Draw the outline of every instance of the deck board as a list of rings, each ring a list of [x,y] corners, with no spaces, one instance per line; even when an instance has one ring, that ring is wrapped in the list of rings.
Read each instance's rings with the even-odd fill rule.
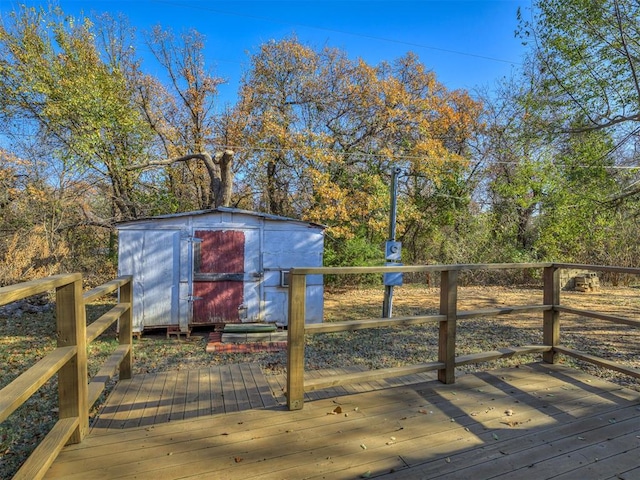
[[[282,377],[263,375],[260,369],[246,364],[188,372],[185,383],[193,392],[181,393],[179,375],[173,374],[164,379],[169,388],[155,386],[159,376],[141,379],[142,387],[123,386],[114,399],[120,405],[105,404],[104,416],[115,415],[115,421],[96,422],[91,433],[81,444],[65,447],[45,478],[94,479],[262,478],[270,479],[383,477],[387,479],[550,478],[637,478],[640,453],[640,393],[558,365],[539,364],[459,376],[454,385],[444,385],[426,376],[340,387],[320,391],[299,411],[288,412],[282,404]],[[155,425],[127,428],[131,421],[122,422],[118,414],[149,416],[150,396],[160,391],[164,401],[171,388],[185,411],[214,414],[162,423],[163,415],[155,415]],[[323,372],[310,372],[310,376],[344,373],[344,368]],[[212,404],[224,392],[223,413]],[[119,408],[129,397],[135,406]]]

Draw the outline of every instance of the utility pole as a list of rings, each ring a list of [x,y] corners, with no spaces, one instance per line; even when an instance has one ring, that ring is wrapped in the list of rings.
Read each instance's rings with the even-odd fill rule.
[[[401,242],[396,241],[397,196],[398,184],[398,178],[402,171],[400,167],[394,167],[392,171],[392,180],[390,188],[390,208],[389,231],[389,239],[386,243],[385,252],[386,265],[401,265]],[[382,317],[385,318],[391,318],[392,314],[393,296],[393,286],[402,286],[402,273],[397,273],[384,273],[384,279],[385,291],[384,295]]]

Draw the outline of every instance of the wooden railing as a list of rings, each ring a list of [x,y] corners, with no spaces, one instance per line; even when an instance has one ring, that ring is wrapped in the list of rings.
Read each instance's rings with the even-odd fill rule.
[[[587,353],[564,347],[560,344],[560,312],[569,313],[636,327],[640,327],[640,321],[567,307],[560,304],[559,270],[565,268],[639,275],[640,269],[616,267],[551,263],[528,263],[524,264],[485,264],[373,267],[337,267],[295,268],[290,271],[288,331],[287,390],[288,409],[294,410],[303,408],[305,392],[351,383],[364,382],[437,370],[439,381],[452,384],[455,380],[455,368],[462,365],[490,361],[523,354],[542,353],[543,362],[554,363],[558,362],[558,354],[563,354],[635,377],[640,379],[640,371]],[[427,273],[440,272],[440,302],[438,314],[417,316],[345,321],[317,324],[305,324],[306,275],[319,275],[382,274],[391,272],[414,273]],[[438,323],[438,357],[436,361],[413,365],[360,372],[304,381],[304,361],[305,335],[405,325],[417,325],[427,323]],[[543,269],[543,304],[517,306],[469,311],[458,311],[458,273],[462,271],[487,270],[503,270],[508,269]],[[458,320],[527,312],[542,312],[543,343],[539,345],[520,346],[461,356],[456,355],[456,328]]]
[[[111,376],[118,370],[121,379],[131,378],[132,366],[132,277],[120,278],[82,294],[82,274],[74,273],[55,276],[0,288],[0,306],[32,296],[55,290],[56,300],[57,348],[43,358],[0,391],[0,422],[4,421],[42,386],[57,373],[58,377],[59,419],[47,435],[16,474],[13,479],[38,479],[42,477],[65,444],[79,443],[87,435],[90,409],[100,395]],[[116,321],[119,321],[119,346],[96,375],[87,384],[87,346]],[[119,289],[119,303],[108,312],[87,327],[86,322],[86,304]]]

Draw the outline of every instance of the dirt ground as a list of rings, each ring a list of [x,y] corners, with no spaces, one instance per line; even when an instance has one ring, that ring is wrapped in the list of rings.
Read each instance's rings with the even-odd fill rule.
[[[632,287],[609,287],[605,286],[594,292],[583,293],[574,291],[561,291],[561,301],[563,305],[615,315],[632,316],[640,314],[640,288]],[[525,288],[512,288],[496,286],[474,286],[458,288],[458,311],[520,305],[541,304],[543,296],[542,288],[537,287]],[[335,320],[348,313],[362,318],[380,316],[384,292],[382,287],[378,288],[334,289],[328,288],[325,297],[325,320]],[[404,315],[417,314],[422,311],[432,313],[438,310],[440,288],[409,285],[394,288],[394,315]]]

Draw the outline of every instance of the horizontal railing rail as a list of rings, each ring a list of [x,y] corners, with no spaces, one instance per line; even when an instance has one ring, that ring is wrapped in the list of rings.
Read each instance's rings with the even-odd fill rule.
[[[33,395],[36,391],[57,374],[58,382],[59,419],[15,475],[14,479],[41,479],[66,443],[79,443],[87,435],[90,409],[115,371],[120,369],[120,378],[130,378],[132,369],[132,276],[122,277],[82,294],[82,276],[78,273],[54,276],[0,288],[0,306],[55,290],[57,335],[57,348],[37,362],[0,391],[0,422],[4,421]],[[87,384],[87,346],[116,321],[119,322],[119,346],[91,382]],[[87,328],[86,322],[86,304],[115,291],[119,292],[119,303]]]
[[[85,305],[93,302],[105,296],[117,291],[119,299],[118,303],[87,327],[87,345],[118,321],[118,337],[119,345],[89,382],[88,389],[88,408],[92,407],[99,398],[108,383],[118,370],[120,379],[130,379],[132,375],[132,364],[133,360],[132,349],[132,276],[123,276],[83,293],[83,301]]]
[[[467,364],[491,361],[515,356],[541,353],[543,361],[556,364],[559,354],[573,357],[635,377],[639,377],[639,371],[593,355],[564,347],[560,345],[560,312],[580,315],[635,327],[640,326],[640,321],[632,319],[572,308],[560,304],[559,269],[574,269],[640,275],[640,269],[622,267],[548,263],[430,265],[363,267],[322,267],[294,268],[290,270],[288,332],[287,389],[288,409],[302,409],[306,392],[353,383],[370,381],[437,370],[439,381],[452,384],[455,380],[455,368]],[[385,274],[392,273],[407,273],[440,272],[440,304],[438,314],[342,321],[318,324],[305,324],[306,293],[306,276],[311,275]],[[438,357],[437,361],[399,367],[380,369],[334,376],[304,380],[304,352],[306,335],[354,331],[375,328],[426,324],[433,323],[438,324]],[[510,306],[468,311],[458,311],[458,274],[463,271],[506,270],[542,269],[543,273],[543,299],[541,304]],[[456,336],[457,322],[474,318],[537,312],[542,313],[542,344],[506,348],[460,356],[456,355]]]

